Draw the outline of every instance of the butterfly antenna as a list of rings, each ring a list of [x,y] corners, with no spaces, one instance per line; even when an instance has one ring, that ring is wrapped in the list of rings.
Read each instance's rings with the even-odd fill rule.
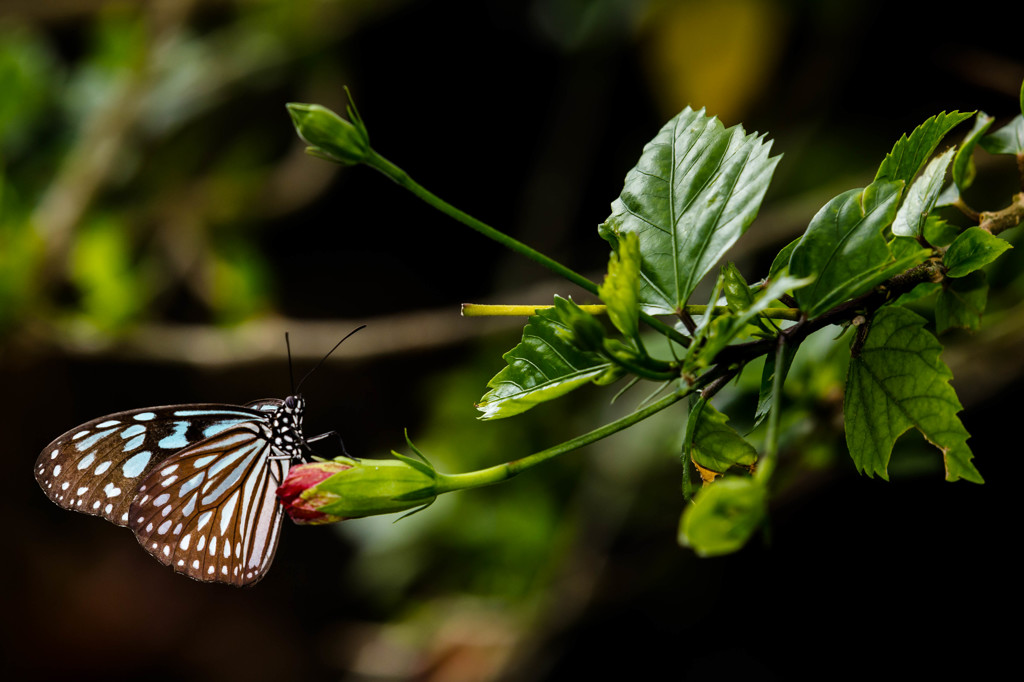
[[[296,395],[292,357],[290,350],[289,334],[286,330],[285,337],[288,360],[289,373],[291,389],[291,395]]]
[[[306,379],[324,364],[324,363],[337,348],[347,339],[357,332],[366,327],[366,325],[361,325],[350,332],[344,337],[318,362],[316,366],[309,371],[300,381],[298,385],[293,392],[293,395],[297,395],[299,390]]]

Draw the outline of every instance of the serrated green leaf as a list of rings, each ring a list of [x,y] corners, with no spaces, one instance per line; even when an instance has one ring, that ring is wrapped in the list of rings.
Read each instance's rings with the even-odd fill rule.
[[[944,280],[941,285],[941,291],[935,305],[936,331],[939,335],[952,328],[960,328],[976,332],[980,327],[981,321],[987,302],[988,287],[984,271],[976,271],[962,278]]]
[[[734,552],[742,548],[762,522],[767,512],[767,494],[762,484],[756,479],[744,477],[727,477],[701,489],[681,516],[678,535],[680,545],[690,547],[700,556],[716,556]]]
[[[953,167],[952,171],[954,183],[959,191],[964,191],[972,184],[975,176],[975,167],[973,161],[973,150],[978,142],[991,125],[994,119],[983,112],[978,111],[972,129],[965,138],[959,149],[953,162]]]
[[[581,349],[578,337],[566,319],[573,314],[573,308],[583,314],[571,301],[555,296],[555,307],[544,310],[530,317],[520,343],[502,357],[508,365],[488,382],[489,391],[483,396],[477,407],[483,414],[478,417],[483,420],[509,417],[525,411],[540,403],[559,397],[604,374],[612,365],[597,353]]]
[[[893,235],[907,237],[919,237],[922,233],[926,219],[934,207],[943,185],[946,170],[953,158],[955,148],[951,147],[943,153],[930,161],[923,172],[914,180],[898,210],[892,226]]]
[[[614,246],[625,233],[636,233],[639,238],[643,278],[640,300],[649,312],[673,312],[683,307],[696,286],[753,221],[779,157],[769,157],[771,144],[756,134],[746,135],[741,126],[726,129],[717,119],[687,108],[667,123],[652,141],[646,145],[638,163],[627,175],[620,197],[613,202],[611,215],[598,232]]]
[[[881,309],[874,317],[865,341],[850,360],[844,408],[847,445],[857,469],[871,476],[878,475],[888,480],[887,466],[896,440],[913,426],[944,454],[946,480],[953,481],[963,478],[980,484],[984,481],[971,462],[973,456],[965,441],[970,437],[957,415],[962,407],[949,381],[953,376],[939,356],[942,346],[924,327],[925,319],[903,307],[889,306]]]
[[[1007,124],[993,133],[982,138],[979,143],[987,152],[994,154],[1010,154],[1015,155],[1024,154],[1024,114],[1015,117]]]
[[[882,180],[874,182],[866,188],[847,191],[834,198],[815,215],[791,256],[790,271],[795,276],[815,278],[813,283],[796,291],[796,298],[801,308],[809,317],[813,317],[844,301],[865,293],[889,277],[926,259],[930,251],[919,249],[895,258],[882,232],[895,218],[903,183]]]
[[[1008,242],[979,227],[975,226],[967,229],[956,238],[948,248],[943,258],[943,263],[947,269],[946,275],[953,278],[962,277],[981,268],[995,260],[1006,250],[1012,248]]]
[[[973,115],[973,112],[962,113],[955,111],[948,114],[944,112],[929,118],[917,127],[910,136],[904,135],[897,141],[892,150],[885,158],[880,166],[875,178],[876,182],[881,180],[902,181],[909,184],[925,164],[939,143],[952,128]]]
[[[691,408],[688,419],[694,420],[692,439],[691,459],[696,465],[717,473],[723,473],[733,466],[752,466],[757,458],[757,450],[728,424],[728,417],[702,398]]]
[[[635,338],[638,334],[639,296],[640,284],[640,255],[638,239],[636,233],[626,233],[618,243],[618,247],[610,257],[607,276],[598,290],[598,295],[606,305],[609,318],[618,330],[628,338]]]

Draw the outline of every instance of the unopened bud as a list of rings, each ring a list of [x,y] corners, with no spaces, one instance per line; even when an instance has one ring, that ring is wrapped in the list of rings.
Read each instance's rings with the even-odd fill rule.
[[[350,112],[354,117],[354,121],[350,122],[329,109],[317,104],[289,103],[287,107],[299,136],[311,146],[306,151],[319,157],[345,165],[352,165],[364,162],[370,149],[368,135],[365,127],[350,108]]]
[[[431,503],[437,494],[437,475],[428,464],[405,457],[398,459],[370,459],[360,460],[341,457],[334,460],[293,466],[278,490],[278,496],[284,508],[296,524],[324,524],[352,518],[409,510]]]

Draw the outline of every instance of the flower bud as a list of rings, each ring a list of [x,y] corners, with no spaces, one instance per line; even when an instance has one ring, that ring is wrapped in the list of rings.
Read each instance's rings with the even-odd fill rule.
[[[329,109],[317,104],[289,103],[287,107],[299,136],[311,146],[307,150],[310,154],[344,165],[352,165],[364,162],[370,149],[367,130],[352,108],[349,111],[354,121],[348,121]]]
[[[430,466],[420,461],[395,454],[401,459],[375,459],[359,460],[342,457],[329,461],[302,464],[292,467],[277,492],[280,501],[294,522],[300,524],[325,524],[352,518],[403,511],[430,504],[436,496],[437,475]]]

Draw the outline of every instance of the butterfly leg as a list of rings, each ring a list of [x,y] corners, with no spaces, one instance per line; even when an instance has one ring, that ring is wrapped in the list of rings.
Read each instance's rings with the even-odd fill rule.
[[[337,431],[330,431],[308,439],[305,441],[307,445],[333,437],[336,438],[342,454],[347,457],[354,459],[347,451],[340,435]]]

